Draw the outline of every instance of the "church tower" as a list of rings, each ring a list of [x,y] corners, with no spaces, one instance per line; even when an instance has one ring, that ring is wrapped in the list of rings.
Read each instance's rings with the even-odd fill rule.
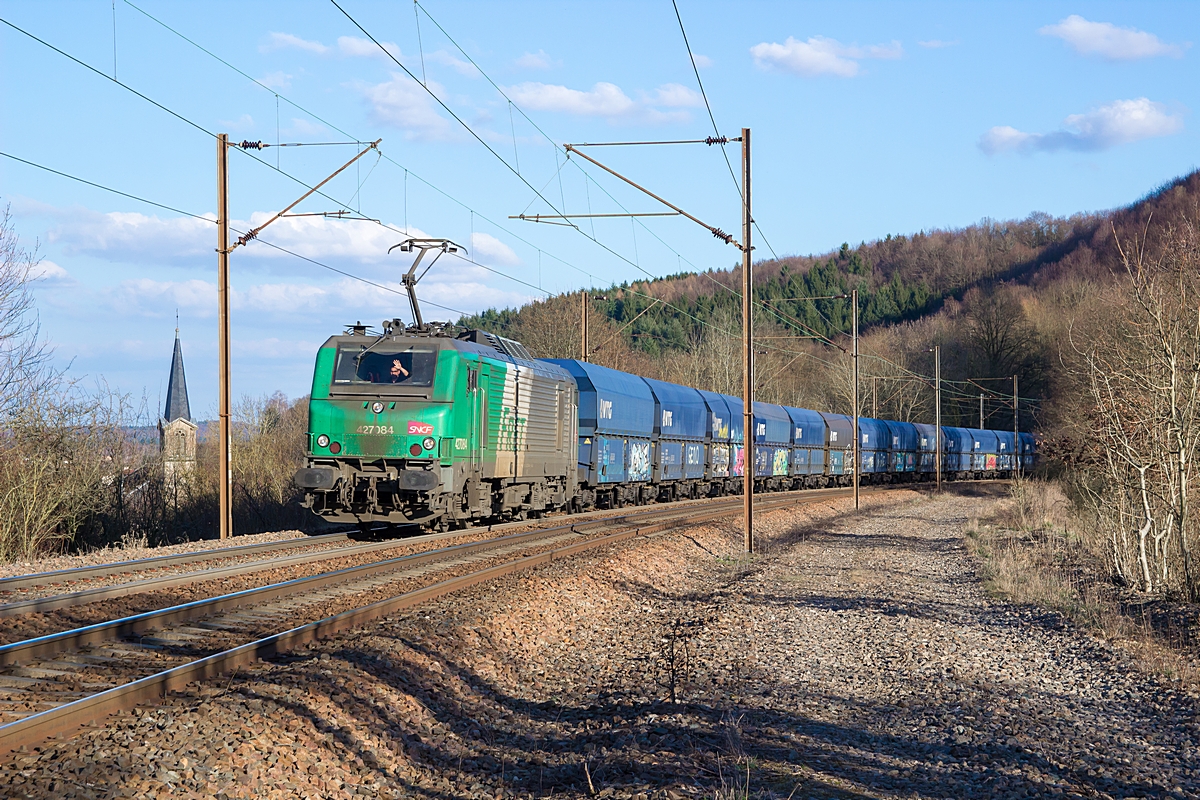
[[[191,418],[178,325],[177,321],[173,354],[164,414],[159,422],[160,450],[163,460],[165,478],[169,483],[194,472],[196,463],[197,426]]]

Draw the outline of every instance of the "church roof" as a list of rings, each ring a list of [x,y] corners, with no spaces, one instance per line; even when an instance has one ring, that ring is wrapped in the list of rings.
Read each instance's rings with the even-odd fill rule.
[[[173,356],[167,394],[164,418],[168,423],[178,419],[191,420],[182,353],[178,330],[176,328],[176,333]]]

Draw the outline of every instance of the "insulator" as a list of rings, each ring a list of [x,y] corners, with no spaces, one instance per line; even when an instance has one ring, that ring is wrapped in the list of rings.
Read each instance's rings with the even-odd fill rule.
[[[238,240],[238,244],[244,246],[247,242],[256,238],[258,234],[257,230],[253,230],[248,232],[242,236]]]
[[[245,150],[260,150],[269,145],[264,145],[263,141],[252,141],[244,140],[236,145]]]
[[[724,240],[726,243],[730,243],[733,237],[725,232],[719,228],[713,228],[711,231],[716,238]]]
[[[714,144],[721,144],[723,145],[728,143],[728,137],[724,136],[710,136],[704,140],[706,144],[710,146]]]

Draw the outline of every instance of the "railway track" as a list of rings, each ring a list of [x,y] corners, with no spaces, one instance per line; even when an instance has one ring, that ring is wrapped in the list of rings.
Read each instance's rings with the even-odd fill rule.
[[[222,548],[4,578],[0,578],[0,619],[32,613],[46,612],[148,592],[170,589],[204,581],[227,578],[334,559],[351,558],[390,549],[409,548],[443,540],[483,535],[495,531],[523,529],[559,524],[568,516],[534,519],[442,533],[433,533],[378,542],[350,543],[346,533],[335,533],[270,543]],[[233,563],[184,572],[177,570],[195,562],[232,561]],[[612,511],[600,511],[568,517],[574,519],[587,519],[617,513]],[[264,559],[256,557],[290,550],[300,551],[293,554]],[[112,581],[112,576],[122,576],[129,579]],[[57,591],[65,586],[71,588],[68,592]],[[86,585],[104,579],[101,585]]]
[[[567,520],[584,521],[620,515],[621,510],[605,509],[570,515],[556,515],[534,520],[522,520],[447,532],[354,544],[345,532],[252,545],[244,545],[17,576],[0,579],[0,619],[47,612],[144,593],[167,590],[205,581],[224,579],[333,559],[353,558],[392,549],[417,547],[444,540],[478,536],[500,531],[523,530],[563,524]],[[181,573],[178,569],[196,562],[232,562]],[[709,499],[676,501],[673,506],[704,504]],[[257,557],[291,550],[299,552],[271,558]],[[110,580],[114,576],[124,576],[125,580]],[[87,585],[101,580],[100,585]]]
[[[250,572],[258,565],[278,563],[274,560],[245,561],[290,550],[298,550],[323,553],[320,557],[329,557],[331,549],[340,546],[348,540],[346,532],[321,535],[252,545],[244,545],[116,562],[104,564],[0,578],[0,617],[66,607],[106,598],[102,590],[148,581],[141,591],[178,585],[205,578],[218,570],[201,570],[185,573],[175,572],[181,567],[200,562],[237,561]],[[117,576],[135,578],[117,581],[101,586],[88,586],[87,584]],[[73,591],[48,594],[64,587],[81,587]],[[162,578],[162,583],[157,585],[148,582]],[[168,583],[172,578],[181,578],[176,584]],[[155,577],[140,579],[134,576],[150,575]],[[113,592],[110,597],[122,596],[120,592]]]
[[[0,752],[32,746],[48,738],[70,734],[109,715],[150,703],[183,686],[360,626],[403,609],[523,569],[640,536],[651,536],[740,513],[742,499],[733,497],[648,508],[451,545],[215,597],[0,646]],[[783,493],[759,498],[760,512],[844,496],[851,490],[840,488]]]

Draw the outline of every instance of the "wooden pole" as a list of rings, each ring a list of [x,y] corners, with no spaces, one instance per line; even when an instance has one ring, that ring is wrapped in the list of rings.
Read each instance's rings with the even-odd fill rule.
[[[586,362],[589,358],[589,321],[588,309],[589,295],[585,290],[582,294],[581,316],[582,336],[582,351],[581,360]]]
[[[1014,417],[1013,424],[1015,455],[1017,459],[1014,465],[1014,474],[1019,475],[1019,471],[1021,466],[1020,457],[1022,450],[1021,444],[1019,440],[1019,427],[1018,422],[1019,406],[1018,383],[1018,376],[1014,374],[1013,379],[1013,399]]]
[[[751,233],[752,222],[751,205],[750,128],[742,128],[743,246],[742,301],[744,355],[743,360],[744,446],[743,487],[744,501],[744,545],[746,553],[753,553],[755,549],[753,522],[755,459],[754,455],[755,435],[753,408],[753,340],[752,309],[753,287]]]
[[[860,455],[859,404],[859,347],[858,314],[858,289],[853,289],[851,294],[852,304],[853,350],[852,362],[853,366],[854,443],[853,448],[853,486],[854,506],[856,510],[860,508],[860,475],[861,459]]]
[[[217,213],[218,253],[219,379],[219,535],[221,539],[228,539],[233,535],[232,512],[231,423],[229,285],[229,230],[227,167],[228,141],[227,134],[219,134],[217,138],[218,206]]]
[[[940,362],[940,345],[934,347],[935,355],[935,433],[936,448],[935,461],[936,477],[936,488],[940,492],[942,488],[942,466],[943,462],[942,443],[941,407],[940,384],[941,379]]]

